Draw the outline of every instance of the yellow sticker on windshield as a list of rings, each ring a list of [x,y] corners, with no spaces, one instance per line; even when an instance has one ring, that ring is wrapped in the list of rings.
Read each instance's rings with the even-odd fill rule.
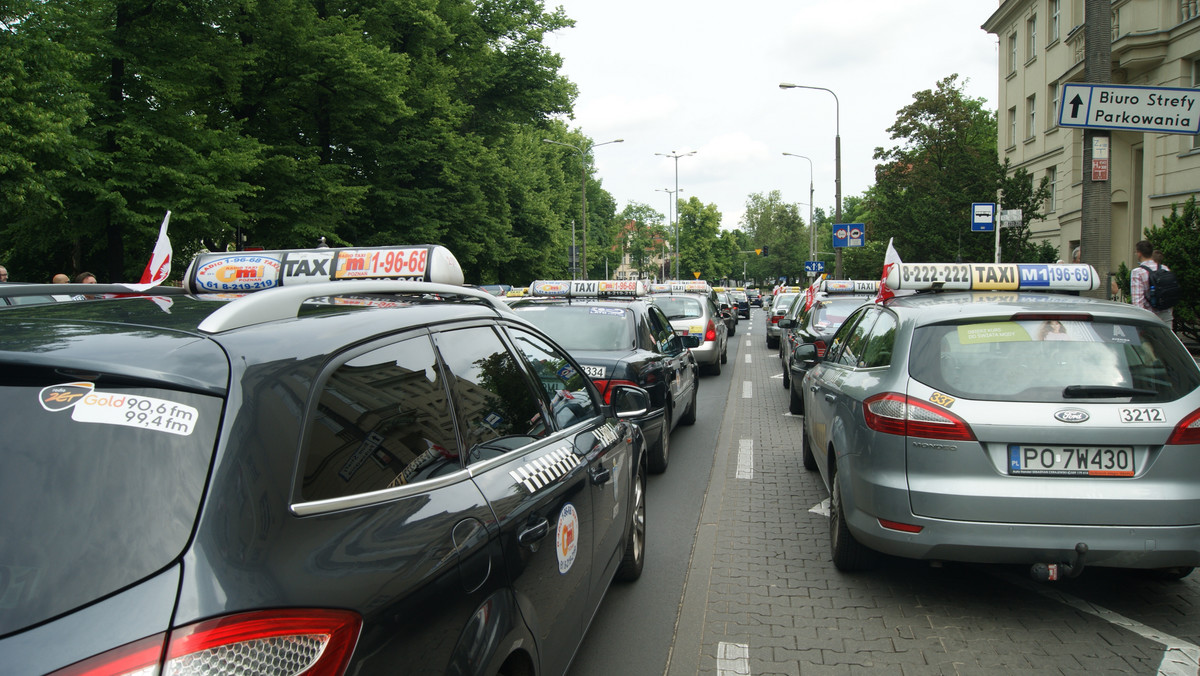
[[[958,326],[958,338],[960,344],[973,344],[1007,342],[1023,342],[1032,340],[1029,334],[1020,324],[1013,322],[994,322],[990,323],[971,324]]]

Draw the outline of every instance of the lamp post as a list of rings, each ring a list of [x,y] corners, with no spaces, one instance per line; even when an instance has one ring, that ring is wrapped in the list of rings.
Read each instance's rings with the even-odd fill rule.
[[[840,102],[835,92],[828,88],[787,83],[782,83],[778,86],[782,89],[791,89],[795,88],[821,90],[830,93],[835,100],[835,223],[842,223],[841,172],[840,116]],[[835,279],[843,279],[842,268],[842,252],[840,247],[835,250]]]
[[[675,195],[679,192],[678,187],[675,191],[667,188],[662,189],[655,189],[655,191],[663,192],[667,193],[669,197],[668,210],[668,223],[672,223],[673,213],[675,206]],[[663,279],[667,278],[668,269],[663,269]],[[665,253],[664,255],[664,264],[665,262]]]
[[[809,217],[808,221],[810,232],[810,252],[809,261],[816,261],[816,242],[815,227],[813,223],[813,197],[814,193],[813,180],[813,164],[811,159],[802,155],[786,152],[782,152],[784,156],[796,157],[807,160],[810,165],[810,186]]]
[[[675,243],[674,260],[674,279],[680,279],[679,274],[679,231],[677,209],[674,224]],[[669,153],[655,153],[655,155],[674,158],[675,162],[675,192],[678,193],[678,159],[681,157],[694,155],[697,151],[690,151],[686,153],[679,153],[673,150]]]
[[[587,168],[586,157],[594,148],[604,145],[623,142],[623,138],[582,147],[549,139],[543,139],[543,142],[570,148],[579,153],[581,160],[581,218],[583,234],[583,241],[581,253],[581,266],[585,280],[588,276],[587,257],[587,224],[586,201],[586,186]]]

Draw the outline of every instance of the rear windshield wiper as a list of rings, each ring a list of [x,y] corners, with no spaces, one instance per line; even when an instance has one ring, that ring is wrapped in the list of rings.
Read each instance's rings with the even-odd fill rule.
[[[1117,386],[1095,385],[1074,385],[1065,387],[1061,395],[1065,398],[1101,398],[1131,396],[1154,396],[1158,394],[1156,390]]]

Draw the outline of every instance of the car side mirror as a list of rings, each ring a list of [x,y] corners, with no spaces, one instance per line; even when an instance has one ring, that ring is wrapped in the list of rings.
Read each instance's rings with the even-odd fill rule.
[[[688,348],[696,348],[700,347],[703,341],[701,335],[689,335],[682,337],[683,345]]]
[[[820,360],[815,345],[808,343],[801,343],[794,348],[792,355],[792,363],[796,364],[805,363],[810,366]]]
[[[623,419],[643,417],[649,410],[651,402],[649,393],[642,388],[630,385],[615,385],[610,389],[613,414],[618,418]]]
[[[777,325],[780,329],[788,329],[796,327],[796,320],[789,318],[780,319]]]

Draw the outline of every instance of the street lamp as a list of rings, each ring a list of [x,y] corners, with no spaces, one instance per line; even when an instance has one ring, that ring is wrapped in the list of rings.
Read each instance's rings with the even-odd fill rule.
[[[580,154],[581,162],[581,217],[583,232],[583,240],[581,256],[581,262],[584,278],[588,278],[587,255],[587,223],[586,200],[586,186],[587,168],[586,157],[594,148],[604,145],[623,142],[623,138],[582,147],[549,139],[543,139],[543,142],[570,148]]]
[[[673,150],[669,153],[655,153],[655,155],[674,158],[675,162],[675,192],[678,193],[678,159],[681,157],[694,155],[697,151],[692,151],[685,153],[679,153]],[[677,213],[674,225],[675,243],[674,262],[674,279],[680,279],[679,274],[679,231]]]
[[[822,87],[782,83],[778,86],[782,89],[791,89],[795,88],[821,90],[830,93],[835,98],[835,194],[835,223],[842,223],[841,172],[840,116],[840,103],[836,94],[833,90]],[[835,249],[835,279],[843,279],[842,268],[842,252],[840,247]]]
[[[810,254],[809,261],[816,261],[816,242],[815,227],[813,223],[813,197],[814,193],[813,180],[813,164],[811,159],[802,155],[786,152],[782,152],[784,156],[796,157],[807,160],[810,165],[810,200],[808,204],[809,208],[810,248]]]
[[[672,216],[675,206],[675,196],[679,191],[679,189],[673,190],[664,188],[654,190],[667,193],[669,197],[668,210],[668,223],[673,223]],[[668,269],[663,269],[663,279],[667,278]]]

